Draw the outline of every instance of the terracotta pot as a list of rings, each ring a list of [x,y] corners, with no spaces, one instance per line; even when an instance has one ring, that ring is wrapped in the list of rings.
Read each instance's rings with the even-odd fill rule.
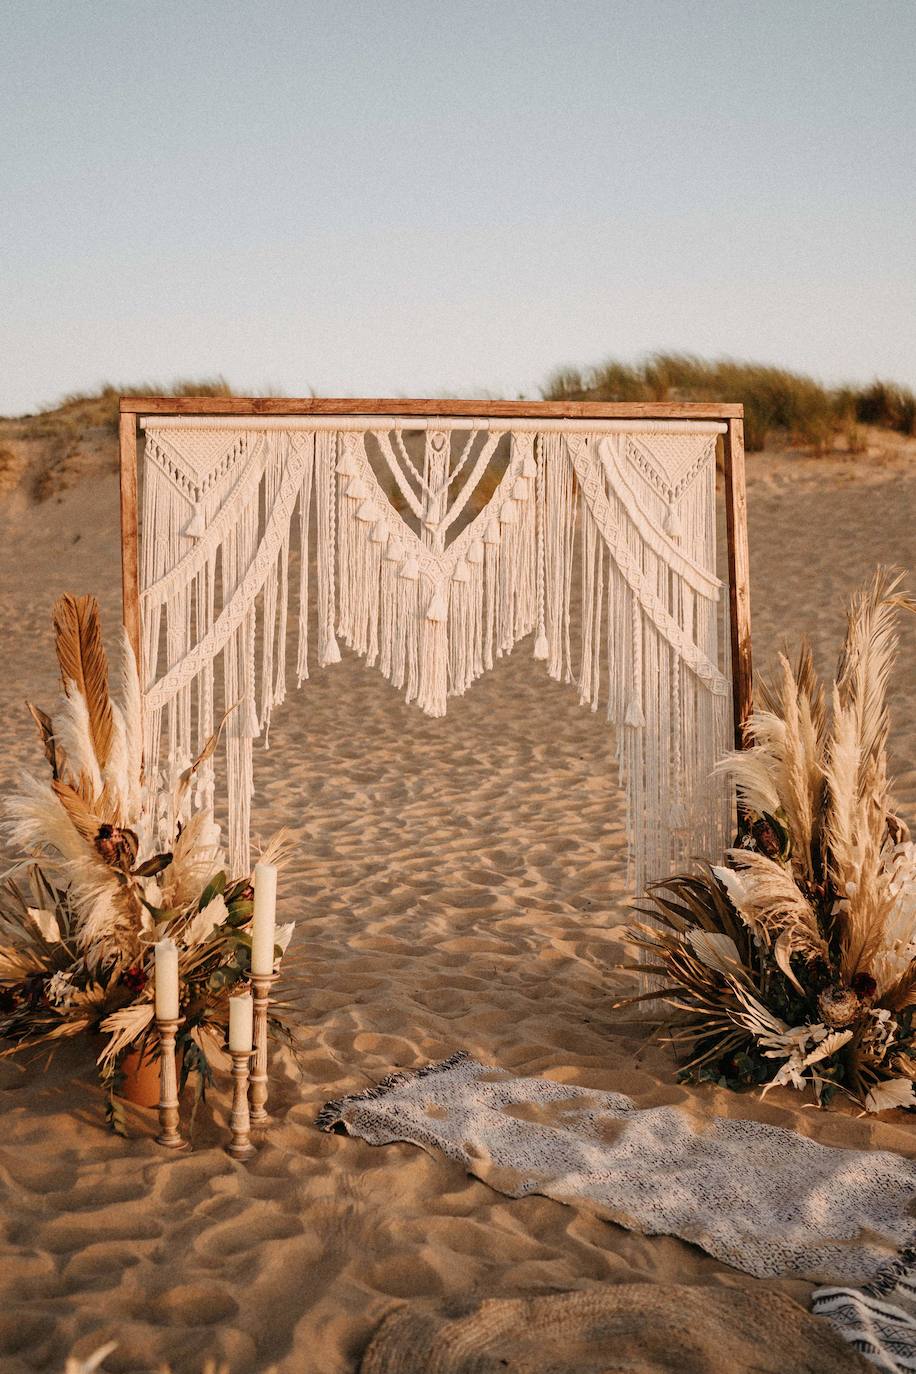
[[[137,1049],[125,1055],[121,1064],[121,1083],[118,1095],[140,1107],[155,1107],[159,1104],[160,1090],[160,1080],[159,1061],[154,1047],[148,1047],[143,1056]]]

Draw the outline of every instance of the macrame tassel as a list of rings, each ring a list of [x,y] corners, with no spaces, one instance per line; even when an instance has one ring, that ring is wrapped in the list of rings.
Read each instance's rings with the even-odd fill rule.
[[[624,724],[629,727],[643,729],[646,725],[646,719],[641,705],[636,698],[632,698],[627,706],[624,719]]]
[[[522,460],[521,475],[526,478],[536,478],[538,470],[536,461],[534,456],[531,452],[527,452]]]
[[[466,556],[466,560],[469,565],[481,565],[484,560],[484,544],[483,540],[479,538],[475,538],[470,544]]]
[[[536,660],[547,661],[549,654],[549,646],[546,634],[542,629],[535,639],[533,651],[533,656]]]
[[[511,501],[505,501],[501,507],[499,517],[500,524],[505,525],[511,525],[516,523],[517,517],[515,508]]]
[[[365,481],[359,476],[355,476],[347,485],[345,491],[345,495],[349,498],[357,500],[363,500],[371,496],[371,489]]]
[[[336,464],[336,471],[339,476],[356,477],[359,475],[359,470],[354,458],[351,447],[347,446]]]
[[[370,537],[373,542],[380,545],[388,544],[388,529],[383,519],[379,518]]]
[[[399,571],[399,577],[404,580],[411,581],[418,581],[420,574],[419,564],[416,556],[410,555],[404,561]]]
[[[250,695],[245,701],[243,709],[244,713],[243,717],[242,730],[243,737],[252,739],[260,736],[261,730],[254,698]]]
[[[528,500],[529,492],[529,486],[527,478],[520,476],[516,480],[513,486],[512,493],[513,499],[520,502]]]
[[[434,593],[427,607],[426,614],[426,620],[443,623],[448,619],[448,603],[446,595],[443,589],[439,588]]]
[[[470,582],[471,574],[469,564],[467,560],[463,559],[457,562],[452,574],[452,581],[458,583],[466,583]]]
[[[663,531],[672,538],[680,539],[682,532],[682,526],[676,509],[673,502],[668,507],[663,523]]]
[[[448,608],[446,599],[441,589],[435,592],[425,614],[420,623],[419,636],[419,674],[417,688],[417,704],[427,714],[436,718],[444,716],[446,712],[448,681],[448,647],[447,622]]]
[[[182,532],[186,537],[198,539],[204,536],[206,532],[206,524],[203,511],[202,504],[198,501],[194,506],[191,515]]]
[[[369,500],[365,500],[360,506],[356,514],[356,519],[363,523],[369,523],[375,525],[379,518],[379,511],[375,504]]]

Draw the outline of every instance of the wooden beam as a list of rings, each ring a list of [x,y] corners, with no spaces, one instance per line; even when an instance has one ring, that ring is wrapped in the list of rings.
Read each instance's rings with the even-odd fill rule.
[[[728,420],[727,432],[723,436],[730,606],[732,669],[736,748],[740,749],[746,746],[745,726],[752,710],[753,687],[748,532],[743,419],[736,417]]]
[[[142,682],[139,565],[137,434],[136,416],[131,412],[121,413],[119,427],[121,552],[122,556],[122,619],[135,655]]]
[[[138,397],[124,396],[120,402],[121,414],[212,415],[234,416],[251,415],[360,415],[437,416],[519,417],[628,419],[633,418],[724,420],[743,417],[743,406],[739,404],[697,402],[607,402],[573,401],[550,402],[514,401],[375,398],[348,398]]]

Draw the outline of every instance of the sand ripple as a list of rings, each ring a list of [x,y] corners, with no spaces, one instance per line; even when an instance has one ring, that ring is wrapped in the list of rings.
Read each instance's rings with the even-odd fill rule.
[[[145,1369],[168,1357],[181,1374],[199,1369],[203,1354],[224,1357],[237,1374],[277,1365],[282,1374],[351,1371],[371,1330],[390,1303],[415,1295],[518,1294],[657,1276],[692,1283],[751,1282],[677,1240],[635,1235],[543,1198],[507,1201],[448,1162],[402,1144],[379,1149],[314,1130],[314,1113],[325,1099],[363,1088],[392,1070],[447,1055],[457,1048],[517,1070],[629,1093],[641,1104],[672,1102],[787,1124],[825,1141],[914,1151],[907,1126],[802,1111],[787,1092],[756,1103],[710,1089],[692,1092],[675,1083],[664,1051],[646,1044],[638,1026],[615,1024],[609,1008],[624,890],[623,815],[607,729],[521,649],[434,723],[407,708],[380,676],[350,656],[294,694],[274,721],[270,752],[257,759],[256,825],[265,835],[282,822],[297,833],[297,859],[283,886],[284,914],[299,923],[283,982],[301,1025],[298,1060],[279,1052],[272,1063],[273,1125],[255,1162],[241,1167],[224,1154],[228,1100],[223,1083],[197,1117],[194,1154],[170,1159],[150,1140],[151,1114],[133,1110],[129,1142],[106,1136],[89,1054],[67,1047],[50,1074],[26,1076],[1,1061],[0,1367],[8,1374],[59,1369],[64,1352],[119,1340],[111,1371]],[[754,469],[750,494],[754,621],[758,662],[770,658],[780,636],[810,629],[822,662],[834,656],[845,594],[880,559],[916,564],[912,519],[916,483],[907,471],[879,472],[851,481],[852,467],[778,460]],[[54,688],[46,627],[50,598],[57,590],[97,589],[112,614],[117,605],[114,491],[110,483],[77,491],[24,517],[0,544],[3,642],[14,671],[0,680],[1,782],[5,787],[25,761],[42,768],[19,707],[25,693],[47,704]],[[895,699],[897,764],[906,815],[916,813],[916,632],[908,628]],[[804,1298],[805,1285],[785,1282],[783,1291]]]

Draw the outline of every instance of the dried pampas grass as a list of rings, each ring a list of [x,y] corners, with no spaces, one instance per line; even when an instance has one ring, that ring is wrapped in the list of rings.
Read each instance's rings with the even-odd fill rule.
[[[809,645],[803,645],[795,666],[781,654],[776,681],[760,690],[760,705],[749,720],[747,750],[728,755],[721,765],[734,778],[743,811],[742,829],[723,866],[702,865],[696,875],[676,877],[649,890],[649,905],[638,909],[655,920],[632,925],[628,937],[649,961],[640,967],[660,979],[660,986],[636,1000],[661,1002],[678,1014],[670,1039],[690,1052],[684,1072],[737,1087],[785,1084],[813,1088],[819,1102],[840,1090],[871,1110],[916,1105],[916,851],[894,810],[887,770],[888,714],[886,696],[898,646],[898,612],[916,610],[916,601],[902,591],[902,573],[881,569],[851,600],[843,649],[829,694],[815,672]]]

